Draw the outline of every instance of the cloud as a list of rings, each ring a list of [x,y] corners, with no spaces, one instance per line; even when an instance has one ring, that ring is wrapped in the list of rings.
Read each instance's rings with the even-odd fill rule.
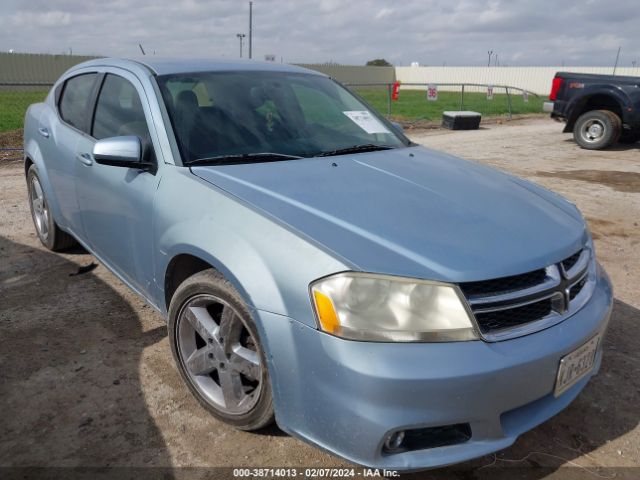
[[[28,28],[36,28],[41,27],[54,28],[68,26],[71,24],[72,16],[69,12],[58,11],[33,12],[29,11],[19,11],[10,17],[9,24],[21,28],[28,26]]]
[[[640,12],[633,3],[626,0],[609,0],[604,10],[601,2],[538,0],[534,2],[522,0],[405,0],[401,2],[386,0],[364,0],[349,2],[338,0],[254,0],[254,58],[262,58],[266,54],[273,54],[287,62],[319,62],[334,61],[347,64],[363,64],[368,60],[382,57],[398,65],[417,61],[424,65],[485,65],[488,49],[498,53],[502,65],[557,65],[561,63],[578,65],[612,65],[618,46],[622,46],[621,64],[629,64],[640,56],[640,38],[637,34]],[[148,51],[161,55],[236,57],[239,49],[236,33],[248,33],[248,2],[235,0],[55,0],[4,0],[0,16],[0,50],[60,53],[72,48],[74,53],[125,56],[138,55],[138,42]]]
[[[385,8],[380,9],[376,14],[375,17],[375,19],[382,19],[389,16],[393,13],[393,10],[385,7]]]

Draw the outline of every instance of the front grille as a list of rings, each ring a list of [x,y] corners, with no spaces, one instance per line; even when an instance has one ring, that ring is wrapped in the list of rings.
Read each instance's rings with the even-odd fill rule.
[[[563,267],[564,267],[565,271],[568,271],[577,263],[582,252],[582,250],[580,250],[574,254],[561,262]]]
[[[483,281],[461,283],[460,286],[466,297],[489,295],[503,294],[530,287],[542,283],[546,276],[545,268],[522,274]]]
[[[577,303],[586,301],[587,295],[580,295],[589,283],[589,270],[591,251],[586,248],[580,250],[556,264],[521,274],[483,281],[466,282],[459,285],[473,312],[479,329],[485,339],[495,341],[536,331],[534,325],[527,330],[526,325],[535,323],[540,328],[546,328],[550,322],[560,321],[578,307]],[[541,320],[545,321],[543,326]]]
[[[580,281],[570,288],[570,292],[569,296],[570,300],[574,300],[577,296],[582,290],[585,284],[586,284],[587,278],[585,275]]]
[[[489,333],[493,331],[501,330],[518,326],[546,317],[552,313],[552,303],[550,298],[544,300],[513,308],[476,314],[476,318],[479,327],[482,333]]]

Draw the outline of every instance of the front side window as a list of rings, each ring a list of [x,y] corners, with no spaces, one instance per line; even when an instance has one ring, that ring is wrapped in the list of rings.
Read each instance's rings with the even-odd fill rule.
[[[348,91],[332,80],[320,75],[277,72],[212,72],[159,76],[158,81],[184,162],[221,157],[271,153],[290,156],[307,157],[363,145],[372,145],[384,148],[396,148],[408,145],[408,141],[396,133],[393,127]]]
[[[82,74],[71,78],[66,81],[64,87],[59,103],[59,110],[61,118],[70,125],[78,129],[88,133],[88,111],[89,103],[97,75],[96,73],[90,73],[88,74]]]
[[[140,98],[133,84],[121,77],[113,74],[106,74],[96,105],[92,131],[92,136],[97,139],[130,135],[139,136],[144,147],[149,147],[150,136]]]

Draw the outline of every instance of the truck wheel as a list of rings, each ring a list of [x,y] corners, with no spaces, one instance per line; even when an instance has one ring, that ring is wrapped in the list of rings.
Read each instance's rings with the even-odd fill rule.
[[[623,130],[619,140],[619,143],[626,144],[632,144],[638,142],[640,139],[640,130]]]
[[[171,301],[169,311],[169,334],[172,352],[182,378],[198,401],[216,418],[241,430],[256,430],[273,423],[274,415],[271,386],[264,353],[257,330],[248,308],[235,288],[215,270],[209,269],[195,274],[183,282],[176,291]]]
[[[581,115],[576,122],[573,133],[575,141],[584,149],[597,150],[606,148],[617,142],[620,137],[622,130],[622,123],[620,117],[611,111],[605,110],[592,110]]]
[[[37,173],[36,165],[32,165],[29,169],[27,175],[27,179],[30,210],[37,234],[42,244],[48,249],[54,251],[62,251],[70,248],[77,244],[76,240],[70,235],[60,229],[52,217],[46,197]]]

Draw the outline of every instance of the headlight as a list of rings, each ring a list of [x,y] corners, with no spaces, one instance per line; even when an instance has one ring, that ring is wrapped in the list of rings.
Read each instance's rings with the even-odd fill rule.
[[[442,283],[383,275],[347,272],[320,279],[311,285],[311,294],[319,325],[323,331],[347,339],[370,341],[427,342],[466,341],[478,338],[472,321],[461,294],[455,286]]]

